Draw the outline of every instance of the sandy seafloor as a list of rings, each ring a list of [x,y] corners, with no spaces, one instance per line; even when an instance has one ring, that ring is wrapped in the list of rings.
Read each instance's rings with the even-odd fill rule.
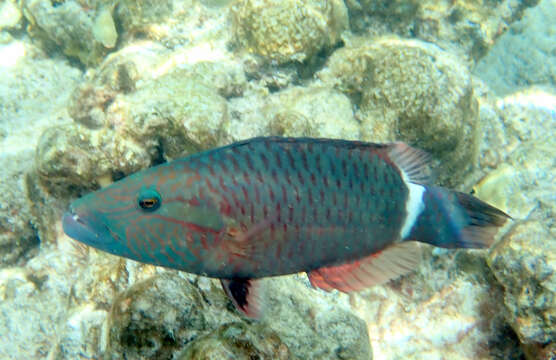
[[[138,1],[116,0],[0,0],[0,343],[0,359],[556,359],[556,13],[556,0],[525,1],[231,0],[184,0]],[[71,200],[138,170],[205,149],[259,135],[330,137],[380,142],[403,141],[430,152],[438,184],[474,194],[514,217],[500,230],[492,247],[486,250],[446,250],[423,246],[423,259],[413,273],[353,295],[312,289],[304,273],[263,281],[263,315],[259,321],[246,320],[236,312],[221,290],[218,281],[125,260],[78,244],[62,233],[60,217]]]

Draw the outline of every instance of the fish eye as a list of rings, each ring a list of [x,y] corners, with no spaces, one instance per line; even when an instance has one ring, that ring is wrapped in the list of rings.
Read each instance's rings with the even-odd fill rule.
[[[160,207],[161,203],[161,198],[158,192],[154,190],[150,189],[142,192],[141,193],[138,198],[138,203],[139,207],[146,211],[150,212],[154,211]]]

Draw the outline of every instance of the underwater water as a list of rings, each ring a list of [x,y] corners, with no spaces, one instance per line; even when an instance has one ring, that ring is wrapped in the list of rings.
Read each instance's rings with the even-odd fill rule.
[[[556,359],[556,12],[556,0],[447,1],[443,0],[0,0],[0,359]],[[204,189],[210,191],[210,180],[225,191],[232,181],[256,182],[263,168],[284,169],[290,158],[294,184],[280,183],[267,198],[299,196],[314,191],[314,219],[324,219],[329,211],[356,217],[366,213],[384,220],[349,236],[327,236],[322,228],[295,240],[315,247],[298,253],[274,248],[273,237],[259,236],[274,252],[244,274],[264,276],[255,283],[243,277],[234,283],[211,266],[222,253],[200,250],[205,257],[193,267],[177,266],[183,258],[169,258],[148,238],[185,239],[186,248],[204,247],[204,240],[188,239],[187,232],[152,222],[135,228],[136,234],[86,218],[107,204],[102,195],[88,195],[137,173],[138,205],[176,217],[204,204],[202,194],[168,214],[165,205],[178,189],[197,187],[195,177],[171,184],[180,175],[170,171],[144,170],[208,150],[258,136],[326,138],[379,143],[404,142],[427,153],[434,184],[474,196],[513,217],[493,233],[487,249],[449,249],[423,244],[411,249],[414,260],[407,261],[408,252],[368,251],[358,258],[355,249],[367,235],[412,234],[411,212],[419,220],[419,203],[408,199],[421,185],[410,186],[403,170],[421,169],[422,156],[400,156],[395,146],[374,152],[371,169],[379,169],[382,179],[369,184],[385,188],[369,198],[363,189],[346,191],[364,168],[363,158],[324,147],[304,155],[305,147],[283,149],[254,147],[239,157],[199,156]],[[224,255],[251,265],[254,261],[241,239],[257,238],[259,227],[244,229],[214,214],[230,214],[230,204],[219,205],[183,225],[190,231],[228,226],[224,235],[231,239]],[[374,287],[349,267],[366,258],[383,258],[387,252],[389,261],[373,264]],[[324,190],[320,158],[339,166],[328,173],[348,201]],[[230,201],[253,199],[255,187],[228,191]],[[289,219],[284,205],[278,223],[295,229],[298,211]],[[110,209],[125,208],[128,187],[120,191]],[[130,251],[110,243],[123,237],[137,239]],[[168,185],[162,197],[145,186],[153,182]],[[101,227],[96,234],[73,228],[79,222]],[[257,312],[245,311],[241,301],[257,304]],[[324,266],[306,268],[313,256]],[[440,234],[440,221],[425,230]],[[279,270],[276,264],[293,265],[282,275]],[[140,215],[134,215],[122,224],[135,223]],[[481,212],[469,221],[485,221]],[[389,238],[380,250],[400,239]],[[375,215],[381,205],[387,217]],[[338,239],[346,248],[329,244]]]

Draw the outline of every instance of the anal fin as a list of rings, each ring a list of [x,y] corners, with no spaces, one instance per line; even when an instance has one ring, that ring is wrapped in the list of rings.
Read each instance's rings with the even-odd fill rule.
[[[346,293],[363,290],[374,285],[381,284],[389,280],[410,272],[414,270],[418,264],[421,258],[420,246],[417,242],[409,241],[393,245],[379,252],[353,262],[335,266],[320,268],[312,271],[308,274],[311,284],[326,291],[337,289]]]
[[[250,279],[236,278],[234,279],[220,279],[222,287],[229,298],[230,298],[236,309],[249,318],[258,318],[261,310],[260,304],[259,287],[259,281]]]

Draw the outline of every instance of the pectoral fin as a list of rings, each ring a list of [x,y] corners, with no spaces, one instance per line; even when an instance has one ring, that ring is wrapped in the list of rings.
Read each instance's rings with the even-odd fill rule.
[[[259,318],[261,307],[260,309],[259,281],[250,279],[243,279],[237,278],[235,279],[220,279],[221,283],[224,290],[233,303],[236,309],[241,312],[246,316],[250,318]]]

